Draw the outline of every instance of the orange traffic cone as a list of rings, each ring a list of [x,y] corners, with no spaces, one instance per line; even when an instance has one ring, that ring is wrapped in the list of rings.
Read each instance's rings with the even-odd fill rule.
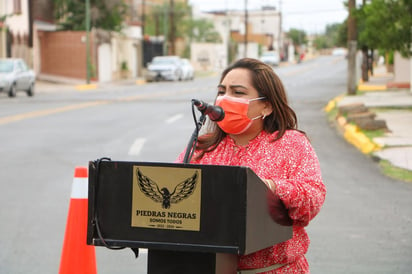
[[[87,225],[88,203],[88,171],[86,167],[76,167],[75,170],[74,177],[67,221],[63,247],[60,265],[59,274],[93,274],[97,273],[96,264],[95,248],[86,244],[87,236]]]

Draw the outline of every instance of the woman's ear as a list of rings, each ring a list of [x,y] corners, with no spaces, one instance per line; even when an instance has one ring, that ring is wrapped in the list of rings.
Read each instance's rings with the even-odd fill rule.
[[[268,102],[265,102],[265,106],[262,111],[262,116],[266,117],[270,115],[273,111],[272,105]]]

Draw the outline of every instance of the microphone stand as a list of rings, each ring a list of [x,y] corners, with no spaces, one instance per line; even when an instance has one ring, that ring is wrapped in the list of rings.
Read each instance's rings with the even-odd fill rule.
[[[194,131],[187,146],[183,162],[184,163],[186,164],[190,162],[192,156],[196,148],[196,145],[199,133],[201,128],[205,122],[206,120],[206,115],[202,112],[200,113],[202,113],[199,119],[196,123],[196,126]],[[194,111],[192,108],[193,112],[193,116],[194,115]]]

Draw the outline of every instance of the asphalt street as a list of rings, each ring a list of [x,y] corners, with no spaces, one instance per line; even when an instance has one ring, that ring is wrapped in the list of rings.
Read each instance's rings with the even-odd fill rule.
[[[110,157],[114,160],[172,162],[186,145],[194,127],[190,104],[192,97],[212,103],[215,95],[218,77],[214,75],[189,82],[138,84],[134,82],[125,82],[102,86],[94,90],[77,90],[74,85],[46,85],[42,91],[39,84],[37,88],[37,94],[31,98],[21,94],[11,99],[4,95],[0,96],[0,154],[5,156],[0,159],[2,178],[0,182],[0,247],[0,273],[54,273],[58,272],[67,216],[74,169],[100,157]],[[333,125],[329,123],[324,108],[329,101],[345,92],[347,64],[344,58],[326,56],[296,65],[274,68],[285,84],[292,106],[298,115],[299,127],[307,133],[318,155],[327,192],[326,201],[321,211],[307,227],[311,243],[307,255],[312,273],[409,273],[412,268],[412,184],[391,179],[382,174],[377,164],[346,141]],[[146,256],[144,251],[136,260],[130,250],[115,251],[96,246],[98,273],[146,273]]]

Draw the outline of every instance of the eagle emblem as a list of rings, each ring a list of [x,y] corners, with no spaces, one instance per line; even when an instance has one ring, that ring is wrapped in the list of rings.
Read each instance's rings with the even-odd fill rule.
[[[167,209],[170,208],[171,203],[177,203],[190,196],[194,191],[196,186],[198,175],[197,171],[190,177],[176,185],[176,186],[171,193],[168,188],[164,187],[160,189],[157,183],[145,175],[137,167],[136,173],[138,184],[141,191],[146,196],[152,199],[153,201],[161,203],[163,208]]]

